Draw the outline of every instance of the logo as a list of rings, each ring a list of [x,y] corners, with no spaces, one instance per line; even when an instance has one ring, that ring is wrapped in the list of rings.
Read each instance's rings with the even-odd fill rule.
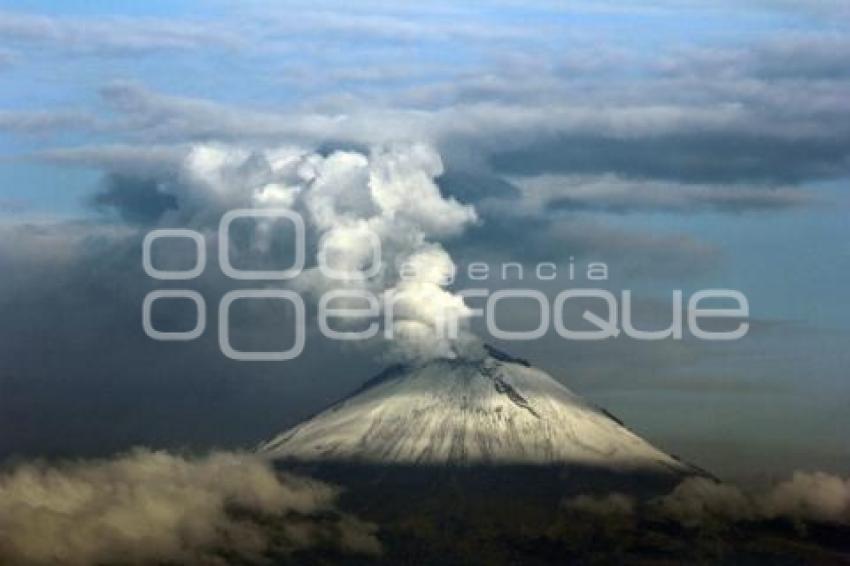
[[[637,341],[682,340],[686,330],[697,340],[714,341],[738,340],[748,333],[749,302],[742,292],[729,289],[708,289],[695,292],[685,301],[682,290],[673,290],[670,299],[670,325],[665,328],[649,330],[638,328],[633,319],[633,299],[631,290],[622,290],[618,295],[602,288],[574,288],[561,290],[551,299],[540,290],[525,288],[504,288],[493,291],[483,287],[450,291],[464,306],[459,316],[457,302],[450,303],[454,312],[437,312],[429,322],[438,337],[451,340],[458,338],[460,320],[483,319],[487,335],[500,340],[528,341],[540,339],[552,331],[565,340],[586,341],[608,340],[624,335]],[[367,269],[340,269],[331,265],[335,243],[327,234],[320,240],[316,257],[316,269],[326,281],[341,284],[322,293],[317,302],[317,327],[322,336],[336,341],[364,341],[378,337],[383,323],[383,337],[391,341],[396,334],[398,305],[423,300],[421,296],[407,293],[402,285],[391,289],[370,289],[369,282],[374,281],[384,270],[380,237],[366,229],[362,234],[371,251]],[[239,361],[286,361],[299,357],[306,344],[307,311],[303,296],[294,290],[279,288],[232,289],[221,297],[217,311],[218,344],[224,356]],[[306,229],[302,215],[288,209],[236,209],[223,214],[218,227],[218,263],[223,274],[234,281],[285,282],[303,275],[306,264]],[[147,336],[157,341],[191,341],[203,335],[207,326],[207,304],[200,292],[190,288],[153,290],[145,296],[142,305],[142,325]],[[146,234],[142,246],[142,262],[145,273],[155,280],[188,282],[202,276],[207,266],[206,240],[201,233],[187,229],[156,229]],[[235,348],[231,341],[231,313],[233,302],[258,300],[281,301],[290,305],[293,313],[293,344],[288,349],[279,351],[246,351]],[[242,218],[282,220],[292,225],[293,233],[291,266],[276,270],[251,270],[236,268],[232,257],[231,232],[233,222]],[[195,309],[195,326],[189,330],[167,331],[154,328],[152,312],[157,300],[190,300]],[[153,263],[153,246],[158,240],[189,239],[194,245],[194,263],[191,268],[182,270],[159,269]],[[519,263],[506,263],[494,270],[485,262],[471,262],[463,274],[469,282],[526,280],[526,266]],[[497,324],[499,309],[511,302],[534,304],[527,312],[537,313],[535,328],[521,330],[504,328]],[[532,279],[548,282],[558,279],[558,265],[545,261],[528,270]],[[608,281],[608,265],[601,262],[587,263],[586,278],[588,282]],[[398,281],[416,282],[419,276],[414,265],[403,264],[398,267]],[[705,320],[727,319],[736,322],[735,328],[720,330],[706,328]],[[456,268],[445,279],[434,284],[441,291],[456,282]],[[567,269],[570,282],[577,278],[575,260],[571,257]],[[353,330],[345,322],[364,321],[369,325],[365,329]],[[466,307],[467,300],[483,301],[482,308]],[[564,314],[579,311],[581,322]],[[724,307],[706,306],[720,302]]]

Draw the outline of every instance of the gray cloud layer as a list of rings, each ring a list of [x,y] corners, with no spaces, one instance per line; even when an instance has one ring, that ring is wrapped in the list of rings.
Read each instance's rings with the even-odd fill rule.
[[[150,51],[195,49],[206,46],[235,46],[240,42],[231,31],[209,23],[179,21],[151,18],[144,19],[121,17],[81,18],[57,18],[20,12],[3,11],[0,15],[0,40],[32,45],[53,47],[68,53],[91,54],[131,54]]]

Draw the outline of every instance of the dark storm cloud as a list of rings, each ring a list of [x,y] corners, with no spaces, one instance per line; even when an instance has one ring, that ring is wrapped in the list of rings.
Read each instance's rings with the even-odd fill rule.
[[[617,214],[654,211],[683,214],[712,212],[737,213],[762,211],[768,212],[815,204],[811,192],[797,187],[766,187],[759,185],[700,184],[631,179],[610,175],[541,175],[532,177],[514,179],[515,183],[522,188],[523,198],[515,207],[520,206],[530,212],[544,213],[564,210],[602,212]]]
[[[474,203],[486,198],[511,198],[520,196],[519,190],[508,181],[498,176],[491,174],[449,170],[436,180],[444,194],[454,197],[461,201]]]
[[[491,159],[494,169],[505,174],[533,175],[543,173],[596,174],[615,173],[625,177],[696,183],[738,183],[791,184],[814,180],[841,177],[850,171],[850,136],[841,138],[781,139],[734,131],[726,133],[675,133],[625,139],[600,136],[578,136],[566,134],[537,140],[522,149],[494,153]]]
[[[846,63],[850,55],[850,42],[843,38],[802,37],[787,38],[782,41],[776,41],[764,48],[762,52],[763,58],[754,64],[754,74],[770,79],[807,79],[832,81],[837,80],[847,80],[850,76],[850,66]]]
[[[175,288],[174,284],[152,280],[144,274],[141,264],[141,241],[145,231],[98,223],[2,226],[0,298],[0,451],[0,455],[102,456],[140,444],[161,448],[245,447],[298,422],[312,411],[344,395],[381,368],[372,350],[339,349],[336,343],[325,343],[310,333],[304,354],[288,363],[241,363],[225,358],[219,349],[215,324],[210,323],[202,337],[191,343],[155,342],[143,333],[140,310],[145,293],[156,288]],[[291,331],[291,320],[277,318],[277,310],[258,310],[248,324],[234,325],[234,340],[278,348]],[[210,264],[202,278],[180,286],[198,291],[205,297],[210,321],[222,294],[236,285]],[[174,308],[167,322],[179,328],[191,328],[195,322],[195,311]],[[172,263],[191,264],[193,260],[175,256]]]
[[[246,140],[292,139],[316,147],[328,144],[360,146],[409,138],[432,140],[447,151],[449,170],[443,182],[445,188],[476,200],[480,197],[506,195],[512,190],[502,175],[538,175],[544,173],[579,175],[617,175],[625,178],[664,182],[766,186],[799,184],[842,177],[850,172],[850,124],[847,120],[846,92],[850,89],[839,69],[846,42],[806,37],[765,42],[754,54],[730,51],[686,53],[663,62],[660,74],[650,74],[622,95],[600,80],[579,88],[550,68],[541,70],[542,75],[495,75],[486,94],[467,81],[447,85],[450,102],[413,108],[395,108],[391,102],[354,98],[336,114],[273,112],[236,107],[209,100],[162,94],[132,83],[114,83],[102,89],[103,98],[118,114],[111,127],[138,136],[173,142],[214,138]],[[716,201],[717,211],[774,207],[781,200],[754,196],[737,200],[732,196]],[[85,159],[86,148],[70,148],[43,153],[47,159],[72,161]],[[811,84],[814,76],[829,78],[828,84]],[[469,158],[478,165],[469,169],[463,162]],[[472,181],[473,169],[481,179]]]
[[[168,210],[173,210],[177,208],[177,199],[172,195],[162,192],[160,185],[157,181],[149,179],[139,179],[117,174],[110,174],[103,181],[103,188],[92,197],[92,204],[101,209],[114,209],[122,219],[130,223],[139,223],[143,224],[154,223]]]
[[[748,78],[769,81],[779,90],[790,85],[789,81],[798,80],[828,82],[844,81],[850,78],[850,69],[846,63],[850,50],[850,41],[840,33],[826,30],[821,33],[790,31],[780,35],[768,37],[763,41],[745,48],[726,47],[722,48],[698,48],[686,50],[678,56],[664,59],[658,67],[671,76],[711,77],[721,85],[725,81]],[[808,87],[813,90],[817,85],[810,82]],[[774,82],[781,80],[784,84]]]
[[[636,59],[633,64],[645,73],[622,90],[616,77],[577,79],[558,65],[544,62],[502,65],[496,70],[467,73],[452,81],[417,86],[418,92],[401,93],[402,105],[391,93],[379,98],[352,96],[331,111],[308,110],[322,106],[306,104],[304,112],[242,108],[212,100],[159,93],[134,83],[114,83],[102,88],[103,99],[118,115],[109,127],[130,135],[169,141],[221,139],[260,140],[291,138],[315,147],[334,139],[343,144],[371,144],[411,138],[434,141],[458,162],[455,154],[478,153],[473,159],[488,165],[498,174],[614,174],[630,178],[693,183],[802,184],[813,180],[837,178],[847,174],[850,127],[847,118],[847,66],[841,64],[850,52],[850,44],[841,35],[776,33],[747,47],[706,48]],[[461,175],[466,171],[450,162],[449,172]],[[499,192],[505,187],[494,178],[490,185]]]
[[[585,199],[568,196],[553,199],[549,204],[552,210],[581,210],[622,214],[639,211],[698,212],[702,211],[735,212],[780,210],[799,206],[809,200],[809,196],[801,192],[790,192],[776,193],[765,190],[754,191],[742,189],[738,192],[734,190],[718,191],[714,194],[708,193],[689,199],[687,194],[678,202],[674,199],[657,198],[652,195],[642,194],[638,191],[622,199]]]
[[[850,174],[848,104],[850,43],[841,33],[775,33],[744,47],[704,48],[633,61],[635,68],[648,70],[644,77],[627,81],[559,75],[558,67],[539,63],[508,67],[500,74],[476,75],[444,85],[437,96],[443,106],[469,107],[473,114],[497,99],[504,104],[500,110],[492,107],[492,118],[482,123],[480,141],[495,172],[528,175],[554,173],[595,175],[614,174],[629,178],[687,183],[774,184],[804,184],[814,180],[839,178]],[[454,135],[467,135],[459,126]],[[535,110],[549,117],[540,120]],[[573,101],[570,110],[562,102]]]

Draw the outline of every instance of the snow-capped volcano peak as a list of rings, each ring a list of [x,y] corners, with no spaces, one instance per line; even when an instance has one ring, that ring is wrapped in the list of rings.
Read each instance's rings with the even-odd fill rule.
[[[596,466],[619,470],[642,470],[681,473],[691,472],[689,467],[654,447],[630,431],[608,413],[585,402],[547,374],[492,348],[487,348],[487,355],[477,360],[436,360],[414,367],[396,366],[373,378],[352,395],[263,445],[260,450],[272,459],[303,461],[375,464],[466,465],[569,465]]]

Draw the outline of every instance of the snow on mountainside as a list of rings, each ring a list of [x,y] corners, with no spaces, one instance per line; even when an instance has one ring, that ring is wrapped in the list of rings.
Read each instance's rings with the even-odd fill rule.
[[[374,378],[352,395],[299,425],[281,434],[260,448],[261,452],[273,459],[309,462],[337,462],[371,464],[471,465],[576,465],[600,467],[616,470],[642,470],[654,472],[693,473],[693,469],[659,450],[630,431],[609,414],[585,402],[547,374],[489,347],[489,355],[480,360],[438,360],[416,367],[393,367]]]

